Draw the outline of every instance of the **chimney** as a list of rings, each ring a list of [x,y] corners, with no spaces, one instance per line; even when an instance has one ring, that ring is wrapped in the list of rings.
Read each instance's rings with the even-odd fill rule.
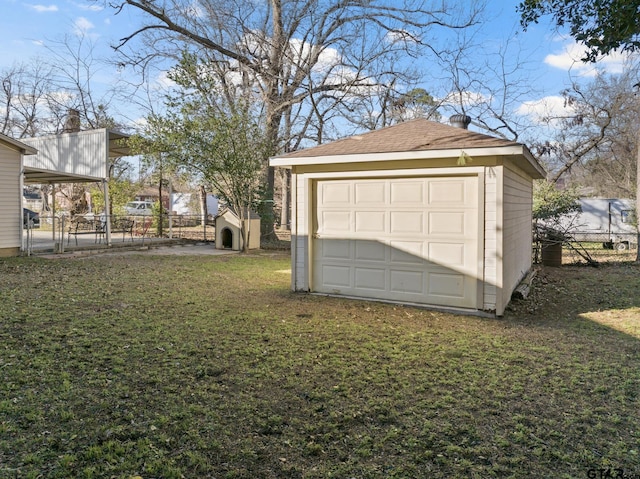
[[[451,125],[460,128],[464,129],[468,129],[469,124],[471,123],[471,118],[467,115],[461,114],[458,114],[451,116],[449,120]]]
[[[72,133],[80,131],[80,114],[79,110],[70,108],[67,113],[63,130],[63,133]]]

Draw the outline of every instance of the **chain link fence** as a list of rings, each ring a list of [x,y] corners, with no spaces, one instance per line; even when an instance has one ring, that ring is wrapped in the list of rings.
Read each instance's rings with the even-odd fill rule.
[[[562,264],[585,263],[592,261],[599,264],[601,263],[634,261],[637,256],[637,233],[619,233],[615,234],[607,233],[577,232],[563,232],[563,239],[558,242],[562,244]],[[541,262],[541,247],[545,240],[534,243],[534,262]]]
[[[134,235],[155,238],[185,239],[194,241],[211,242],[215,241],[215,229],[213,217],[202,218],[202,215],[172,215],[167,214],[160,216],[156,215],[142,216],[129,216],[134,222]]]

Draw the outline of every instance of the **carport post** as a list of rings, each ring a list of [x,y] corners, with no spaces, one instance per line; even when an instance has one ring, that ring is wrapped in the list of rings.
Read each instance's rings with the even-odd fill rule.
[[[52,216],[51,214],[52,226],[52,239],[55,245],[56,235],[56,184],[54,183],[50,183],[52,187],[52,195],[51,208]]]
[[[20,247],[22,252],[27,251],[27,255],[30,255],[30,251],[29,244],[25,245],[25,237],[23,224],[24,220],[24,175],[23,158],[21,154],[20,161],[20,166],[21,166],[18,178],[19,188],[19,195],[20,200],[19,205],[19,217],[20,219],[19,226]],[[29,234],[33,232],[28,231]]]
[[[105,226],[106,244],[111,247],[111,220],[110,207],[109,194],[108,181],[106,178],[102,178],[102,184],[104,197],[105,219]]]

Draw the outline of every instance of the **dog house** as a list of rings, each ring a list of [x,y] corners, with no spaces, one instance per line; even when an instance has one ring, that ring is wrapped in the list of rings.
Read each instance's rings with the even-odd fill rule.
[[[502,315],[512,293],[532,266],[532,192],[534,179],[545,178],[544,170],[524,145],[467,130],[468,121],[460,127],[419,119],[311,148],[289,153],[269,160],[272,166],[292,168],[292,290],[428,306],[433,308],[480,314]]]
[[[243,250],[243,241],[241,229],[241,222],[239,216],[230,208],[223,208],[215,218],[215,244],[217,249],[230,249],[238,251]],[[249,249],[256,249],[260,248],[260,218],[255,212],[250,211],[245,221],[247,222],[249,234]]]

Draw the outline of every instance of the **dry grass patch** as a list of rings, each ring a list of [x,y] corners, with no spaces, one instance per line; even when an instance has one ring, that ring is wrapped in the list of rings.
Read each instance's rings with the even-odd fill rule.
[[[636,265],[599,268],[566,267],[542,272],[530,301],[515,304],[503,319],[489,320],[397,306],[289,293],[288,255],[262,254],[246,256],[187,257],[115,256],[71,260],[13,259],[0,263],[0,477],[232,478],[527,477],[586,477],[590,468],[621,468],[627,475],[640,474],[640,351],[637,322],[639,279]]]

